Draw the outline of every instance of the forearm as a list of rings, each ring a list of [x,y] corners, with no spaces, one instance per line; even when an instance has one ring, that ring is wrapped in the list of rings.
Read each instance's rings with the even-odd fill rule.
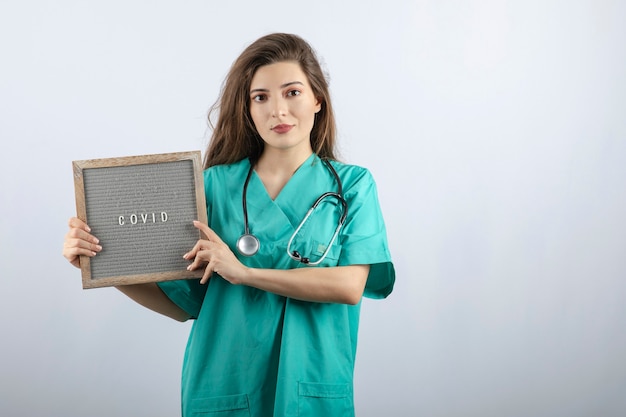
[[[140,284],[117,286],[116,288],[133,300],[139,304],[149,309],[181,322],[188,320],[190,318],[188,314],[171,301],[159,287],[154,283],[148,283],[144,284]]]
[[[250,268],[242,282],[243,284],[288,297],[306,301],[339,303],[355,305],[361,300],[369,271],[369,265],[352,265],[351,266],[320,268],[302,268],[287,270],[263,269]]]
[[[309,267],[286,270],[249,268],[243,265],[229,248],[213,230],[200,222],[194,221],[194,226],[203,232],[207,239],[202,239],[198,241],[192,250],[184,255],[184,259],[191,260],[188,270],[195,270],[199,268],[204,268],[204,274],[199,282],[205,285],[214,272],[232,284],[239,285],[246,285],[284,296],[305,301],[353,304],[359,303],[362,297],[369,272],[369,265],[355,265],[336,267]]]

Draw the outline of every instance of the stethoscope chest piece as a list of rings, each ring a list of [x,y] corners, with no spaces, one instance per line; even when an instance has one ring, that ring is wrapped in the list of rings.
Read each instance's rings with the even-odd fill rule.
[[[242,255],[247,256],[252,256],[254,255],[259,251],[260,243],[257,237],[249,233],[241,235],[236,244],[238,250]]]

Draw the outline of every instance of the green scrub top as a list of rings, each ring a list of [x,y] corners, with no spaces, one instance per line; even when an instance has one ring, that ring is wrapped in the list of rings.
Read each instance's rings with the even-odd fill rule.
[[[184,417],[197,416],[347,416],[354,416],[353,382],[360,304],[352,305],[300,301],[246,286],[233,285],[215,274],[206,285],[200,285],[198,280],[181,280],[158,283],[160,287],[171,300],[195,319],[191,331],[184,359],[182,381],[182,413]],[[313,203],[322,193],[338,190],[335,178],[314,153],[296,172],[274,200],[269,197],[259,177],[253,172],[247,191],[247,205],[250,231],[261,241],[258,253],[250,257],[240,256],[234,245],[244,230],[242,188],[251,163],[247,159],[228,165],[214,166],[204,171],[209,226],[229,245],[242,263],[250,267],[285,269],[308,267],[288,257],[286,250],[288,241]],[[371,264],[364,295],[371,298],[385,298],[393,289],[395,273],[388,248],[385,226],[379,205],[375,183],[369,171],[360,167],[332,161],[343,184],[343,193],[348,205],[348,215],[339,235],[325,259],[316,268],[360,264]],[[292,242],[292,248],[315,262],[324,251],[338,223],[339,206],[333,198],[326,198]]]

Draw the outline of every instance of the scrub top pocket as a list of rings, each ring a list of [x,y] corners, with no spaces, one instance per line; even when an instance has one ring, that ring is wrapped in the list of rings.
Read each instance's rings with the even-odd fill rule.
[[[340,257],[342,246],[336,242],[330,247],[326,256],[322,262],[317,267],[333,266],[337,266],[339,257]],[[311,261],[316,261],[322,257],[327,247],[327,241],[322,241],[314,239],[311,239]]]
[[[298,388],[298,408],[299,406],[298,415],[301,417],[318,417],[322,416],[329,417],[354,417],[353,397],[350,384],[331,384],[300,382]]]
[[[234,395],[214,397],[204,398],[199,398],[192,400],[191,409],[191,415],[199,417],[201,416],[208,417],[212,416],[235,417],[250,417],[249,402],[247,394],[241,394],[239,395]]]

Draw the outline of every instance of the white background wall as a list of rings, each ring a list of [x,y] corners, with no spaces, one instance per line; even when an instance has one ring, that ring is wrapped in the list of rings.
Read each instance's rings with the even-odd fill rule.
[[[358,416],[521,417],[625,416],[626,412],[626,186],[626,5],[618,0],[526,1],[415,1],[285,3],[271,0],[262,2],[158,1],[1,1],[0,6],[0,136],[2,140],[0,240],[0,414],[8,416],[171,416],[179,413],[180,366],[189,328],[141,308],[113,289],[81,290],[80,274],[60,256],[67,218],[75,213],[71,160],[204,149],[207,142],[205,116],[233,59],[254,39],[273,30],[298,33],[315,45],[331,75],[343,160],[369,167],[377,179],[398,277],[396,290],[387,301],[364,301],[355,387]]]

